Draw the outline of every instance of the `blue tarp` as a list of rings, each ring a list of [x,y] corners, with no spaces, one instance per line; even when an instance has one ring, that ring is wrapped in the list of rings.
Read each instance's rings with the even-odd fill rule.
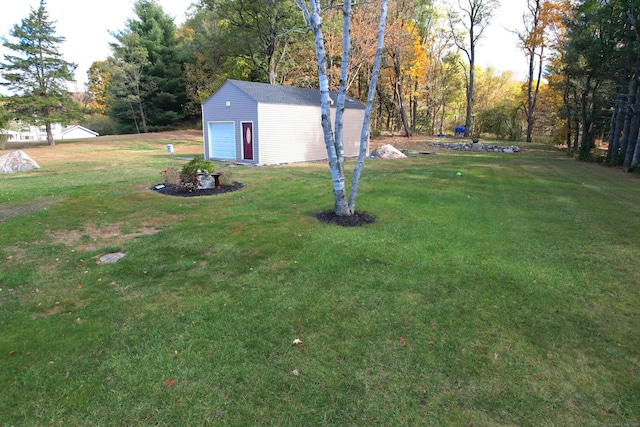
[[[461,133],[465,133],[466,129],[465,126],[456,126],[455,128],[455,132],[456,134]]]

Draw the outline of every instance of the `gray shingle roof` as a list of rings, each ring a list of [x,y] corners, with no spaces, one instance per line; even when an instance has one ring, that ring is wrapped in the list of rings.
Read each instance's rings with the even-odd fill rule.
[[[271,104],[283,104],[306,105],[320,106],[320,91],[317,89],[293,87],[235,80],[228,80],[228,81],[257,102]],[[351,97],[347,96],[345,103],[345,108],[358,109],[365,109],[364,105]],[[337,92],[332,91],[329,95],[334,102],[337,100]]]

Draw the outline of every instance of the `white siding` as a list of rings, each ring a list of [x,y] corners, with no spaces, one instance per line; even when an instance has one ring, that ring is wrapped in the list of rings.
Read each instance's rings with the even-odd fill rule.
[[[320,111],[319,107],[293,105],[273,104],[259,104],[260,148],[260,163],[267,164],[287,163],[326,159],[327,158],[320,121]]]
[[[363,109],[351,109],[345,110],[344,117],[343,141],[344,143],[344,153],[345,157],[354,157],[358,156],[360,147],[360,140],[365,110]]]
[[[327,153],[321,123],[321,114],[320,107],[292,105],[259,104],[260,148],[260,163],[267,164],[289,163],[327,159]],[[358,156],[361,129],[364,110],[347,110],[345,114],[344,129],[344,151],[346,157]],[[334,112],[332,111],[332,127]]]

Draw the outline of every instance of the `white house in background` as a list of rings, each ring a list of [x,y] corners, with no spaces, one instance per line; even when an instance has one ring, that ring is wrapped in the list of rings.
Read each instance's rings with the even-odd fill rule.
[[[214,160],[229,160],[252,164],[278,164],[320,160],[327,159],[327,154],[321,122],[320,91],[316,89],[300,88],[232,80],[227,80],[202,106],[204,150],[204,158]],[[361,130],[366,106],[348,96],[345,103],[344,124],[344,157],[358,156],[359,151]],[[332,106],[336,100],[336,93],[331,91]],[[335,116],[335,108],[331,108],[332,123]]]
[[[46,140],[47,138],[46,130],[44,126],[40,127],[24,125],[18,131],[14,130],[10,130],[0,129],[0,133],[8,134],[7,140],[8,142],[31,141],[39,141]],[[79,125],[74,125],[63,127],[59,124],[52,124],[53,140],[67,140],[74,139],[93,138],[99,135],[98,133]]]

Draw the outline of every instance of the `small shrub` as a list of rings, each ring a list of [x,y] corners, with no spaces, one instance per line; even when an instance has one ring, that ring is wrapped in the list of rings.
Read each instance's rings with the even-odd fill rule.
[[[170,186],[179,186],[181,182],[180,173],[177,168],[172,167],[165,169],[160,173],[163,177],[163,181],[165,185]]]
[[[210,173],[215,173],[213,162],[204,159],[204,155],[196,155],[193,159],[184,165],[181,172],[184,176],[191,173],[195,173],[199,170],[202,171],[206,171]]]
[[[198,178],[197,172],[189,172],[185,173],[180,173],[180,186],[189,192],[194,192],[200,188],[200,182]]]

